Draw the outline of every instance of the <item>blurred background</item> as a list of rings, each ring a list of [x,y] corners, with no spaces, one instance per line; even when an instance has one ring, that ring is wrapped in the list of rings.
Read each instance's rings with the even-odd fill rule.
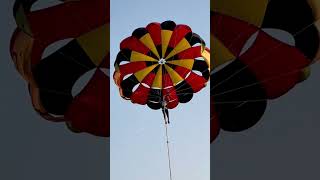
[[[318,179],[320,176],[318,172],[318,165],[320,161],[319,151],[320,151],[319,139],[320,135],[320,122],[319,99],[320,86],[319,82],[320,72],[320,63],[313,66],[311,76],[304,82],[298,85],[288,93],[276,100],[270,101],[266,112],[261,120],[257,125],[250,129],[241,133],[221,133],[215,142],[211,144],[211,179],[225,180],[236,179],[258,180],[285,179],[297,180],[306,179]]]
[[[75,179],[80,180],[104,180],[109,178],[109,139],[101,138],[86,134],[76,134],[69,131],[64,123],[53,123],[43,119],[34,111],[31,102],[27,89],[27,85],[15,69],[9,53],[9,44],[11,36],[16,26],[13,16],[12,10],[14,1],[1,1],[1,13],[0,48],[0,73],[1,91],[0,95],[1,99],[0,108],[1,119],[0,132],[0,179],[17,180],[25,179],[42,180],[71,180]],[[40,9],[54,5],[59,3],[59,1],[47,0],[41,0],[34,5],[34,9]],[[61,46],[57,44],[52,47],[53,48]]]

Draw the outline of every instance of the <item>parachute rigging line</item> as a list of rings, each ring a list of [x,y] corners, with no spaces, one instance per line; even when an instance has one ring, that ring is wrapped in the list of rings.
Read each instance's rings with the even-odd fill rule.
[[[168,129],[168,123],[169,125],[168,119],[164,118],[165,122],[165,130],[166,140],[167,154],[168,160],[169,174],[170,180],[173,180],[172,175],[172,168],[171,163],[170,148],[169,142]]]

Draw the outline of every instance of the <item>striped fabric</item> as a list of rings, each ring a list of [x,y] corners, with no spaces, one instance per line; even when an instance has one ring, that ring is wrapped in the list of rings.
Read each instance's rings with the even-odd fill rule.
[[[206,84],[209,79],[209,64],[210,54],[203,41],[200,36],[192,32],[191,28],[186,25],[177,25],[172,21],[167,21],[160,23],[151,23],[144,28],[139,28],[133,31],[132,35],[121,42],[120,49],[115,62],[114,82],[119,86],[121,96],[125,99],[130,100],[134,103],[143,105],[147,104],[151,109],[159,109],[163,107],[163,101],[168,109],[175,108],[179,103],[186,103],[190,101],[195,93],[201,90]]]

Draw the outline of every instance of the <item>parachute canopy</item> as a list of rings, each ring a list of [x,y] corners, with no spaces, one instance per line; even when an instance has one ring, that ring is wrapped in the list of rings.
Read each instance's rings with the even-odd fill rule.
[[[123,40],[120,45],[120,51],[117,56],[114,66],[115,66],[114,80],[120,89],[120,93],[123,98],[142,105],[146,104],[153,109],[159,109],[163,107],[165,102],[166,108],[171,109],[176,107],[179,103],[186,103],[190,101],[195,93],[201,90],[206,84],[209,79],[209,62],[210,56],[209,49],[205,47],[205,43],[200,36],[193,32],[189,26],[181,24],[177,25],[172,21],[166,21],[161,23],[150,23],[144,28],[139,28],[134,31],[131,36]]]

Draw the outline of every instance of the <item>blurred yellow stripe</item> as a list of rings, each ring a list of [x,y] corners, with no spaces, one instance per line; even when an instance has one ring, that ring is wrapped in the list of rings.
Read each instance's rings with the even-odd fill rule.
[[[262,24],[269,0],[212,0],[211,3],[211,9],[212,11],[222,13],[222,14],[231,16],[236,18],[250,23],[259,27],[262,25]],[[290,6],[289,2],[287,6]],[[285,14],[285,9],[284,12]]]
[[[98,66],[106,55],[110,48],[109,43],[110,38],[109,33],[109,25],[104,25],[100,27],[81,36],[77,38],[77,41],[92,61],[94,64]]]

